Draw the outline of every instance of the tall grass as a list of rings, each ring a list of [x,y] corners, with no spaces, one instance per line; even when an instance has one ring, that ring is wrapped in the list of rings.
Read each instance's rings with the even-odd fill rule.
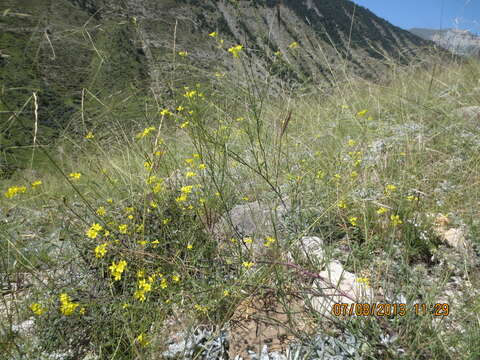
[[[235,329],[246,302],[277,304],[288,315],[281,325],[299,343],[323,333],[352,335],[362,345],[356,350],[360,358],[473,359],[479,357],[478,247],[478,152],[480,144],[476,123],[457,115],[455,108],[477,104],[480,99],[479,62],[438,64],[436,73],[417,67],[393,67],[387,82],[373,83],[346,75],[329,93],[271,95],[268,80],[264,86],[251,75],[243,79],[243,86],[237,86],[238,77],[253,73],[244,53],[235,58],[237,73],[207,83],[178,88],[170,99],[149,99],[155,106],[146,111],[145,122],[126,127],[113,123],[83,138],[65,136],[54,145],[42,147],[54,164],[16,173],[2,182],[2,189],[18,188],[2,198],[1,244],[2,294],[0,351],[13,359],[66,358],[155,359],[168,349],[168,341],[180,330],[192,332],[200,326],[213,329],[214,335],[227,328]],[[427,303],[450,302],[451,314],[437,321],[431,315],[416,315],[411,311],[405,316],[336,319],[320,315],[308,305],[314,290],[312,280],[332,258],[342,262],[346,270],[364,276],[385,302]],[[285,219],[274,218],[272,228],[254,238],[244,238],[220,220],[235,206],[255,202],[289,208]],[[466,226],[468,240],[473,243],[473,253],[462,253],[444,246],[434,228],[439,213],[446,214],[452,227]],[[324,240],[326,259],[306,258],[298,246],[302,236],[318,236]],[[29,319],[34,319],[34,327],[23,331],[17,326]],[[279,319],[267,312],[273,323]]]

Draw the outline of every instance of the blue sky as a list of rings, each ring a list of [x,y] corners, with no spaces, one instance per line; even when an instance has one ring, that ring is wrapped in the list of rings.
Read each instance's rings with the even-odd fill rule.
[[[354,2],[367,8],[377,15],[402,28],[407,29],[414,27],[420,27],[437,29],[442,28],[454,28],[470,30],[475,33],[480,33],[480,0],[351,0]]]

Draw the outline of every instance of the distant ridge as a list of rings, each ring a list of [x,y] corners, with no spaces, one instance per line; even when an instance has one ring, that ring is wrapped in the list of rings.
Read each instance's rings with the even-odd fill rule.
[[[458,55],[471,56],[480,56],[480,36],[473,33],[467,30],[463,30],[451,28],[439,30],[423,28],[413,28],[408,31],[424,39],[433,41],[442,47]]]

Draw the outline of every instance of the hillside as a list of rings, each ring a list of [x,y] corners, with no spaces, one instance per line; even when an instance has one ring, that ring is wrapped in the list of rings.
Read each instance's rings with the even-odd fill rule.
[[[433,41],[439,45],[455,54],[470,56],[480,56],[480,36],[473,34],[467,30],[451,29],[445,29],[441,30],[418,28],[413,28],[408,31],[424,39]]]
[[[175,88],[198,82],[207,83],[217,74],[233,73],[234,60],[224,55],[231,46],[242,44],[250,66],[258,81],[268,80],[272,87],[297,87],[312,84],[327,86],[346,73],[374,79],[393,63],[406,64],[418,55],[424,55],[430,43],[392,25],[365,9],[347,0],[311,1],[245,1],[129,0],[120,2],[111,0],[5,0],[0,3],[0,77],[2,85],[2,116],[7,116],[0,129],[2,152],[8,148],[32,143],[33,91],[38,95],[38,124],[48,138],[67,130],[81,135],[84,126],[94,118],[109,122],[114,118],[129,122],[141,117],[145,95],[152,91],[158,95],[172,94]],[[22,109],[28,131],[23,130],[9,115],[9,111]],[[207,36],[213,32],[219,33],[217,37]]]
[[[459,58],[441,49],[433,55],[447,54],[447,61],[430,55],[430,43],[395,27],[348,1],[265,1],[3,0],[0,27],[1,50],[0,227],[0,358],[15,360],[184,360],[480,359],[480,186],[480,106],[480,62],[474,58]]]

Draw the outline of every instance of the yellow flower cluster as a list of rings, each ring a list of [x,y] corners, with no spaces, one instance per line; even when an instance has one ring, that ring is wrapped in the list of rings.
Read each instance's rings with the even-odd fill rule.
[[[30,305],[30,308],[34,314],[38,316],[42,315],[45,311],[45,309],[38,303],[34,303]]]
[[[264,239],[266,240],[264,244],[265,247],[269,247],[274,243],[276,242],[276,239],[272,237],[269,236]]]
[[[72,180],[76,180],[80,179],[81,175],[82,174],[77,172],[73,172],[69,174],[70,179]]]
[[[233,57],[238,58],[239,56],[239,54],[242,50],[243,49],[243,45],[237,45],[228,49],[228,52],[232,54]]]
[[[142,302],[146,300],[146,293],[150,292],[152,289],[152,285],[155,280],[156,276],[155,274],[151,276],[148,277],[148,279],[143,279],[144,275],[143,271],[141,271],[136,274],[140,278],[137,285],[138,289],[135,291],[134,295],[135,299],[140,300],[138,301]]]
[[[141,139],[147,136],[153,131],[156,129],[156,128],[152,126],[152,127],[145,128],[142,132],[138,133],[136,136],[137,139]]]
[[[96,245],[95,251],[95,255],[97,258],[101,258],[105,256],[107,252],[107,249],[108,243],[104,243],[97,246]]]
[[[399,215],[391,215],[390,218],[392,226],[397,226],[403,223],[403,221],[401,220]]]
[[[120,224],[118,228],[120,233],[123,234],[127,234],[128,230],[128,225],[126,224]]]
[[[146,335],[143,333],[142,333],[136,338],[136,342],[143,347],[145,347],[149,345],[150,343],[147,339]]]
[[[31,184],[32,188],[34,188],[38,186],[42,185],[42,181],[38,180],[36,181],[35,181]]]
[[[115,262],[112,262],[112,264],[109,268],[111,272],[111,274],[114,278],[115,281],[121,280],[122,273],[123,273],[127,265],[127,262],[124,260],[120,260],[117,265]]]
[[[388,196],[394,192],[397,188],[396,186],[392,184],[388,184],[385,188],[385,194]]]
[[[358,217],[351,217],[350,216],[349,221],[352,226],[357,226],[358,224]]]
[[[99,232],[103,229],[101,225],[97,223],[95,223],[87,230],[86,234],[88,238],[94,239],[97,237]]]
[[[295,49],[299,47],[299,43],[295,41],[291,43],[288,47],[291,49]]]
[[[70,298],[68,294],[64,293],[60,294],[60,301],[61,305],[60,306],[60,310],[62,314],[68,316],[72,314],[76,309],[79,305],[78,303],[73,303]]]
[[[365,284],[366,286],[370,286],[370,279],[368,278],[358,278],[357,277],[356,282]]]
[[[5,197],[9,198],[13,198],[15,196],[20,193],[25,193],[27,189],[26,188],[25,186],[17,187],[19,186],[15,186],[8,188],[8,189],[5,193]]]
[[[387,212],[388,210],[388,209],[384,207],[380,207],[377,211],[376,210],[377,214],[381,215]]]
[[[242,263],[242,266],[248,269],[249,269],[255,264],[252,262],[246,262],[246,261]]]

